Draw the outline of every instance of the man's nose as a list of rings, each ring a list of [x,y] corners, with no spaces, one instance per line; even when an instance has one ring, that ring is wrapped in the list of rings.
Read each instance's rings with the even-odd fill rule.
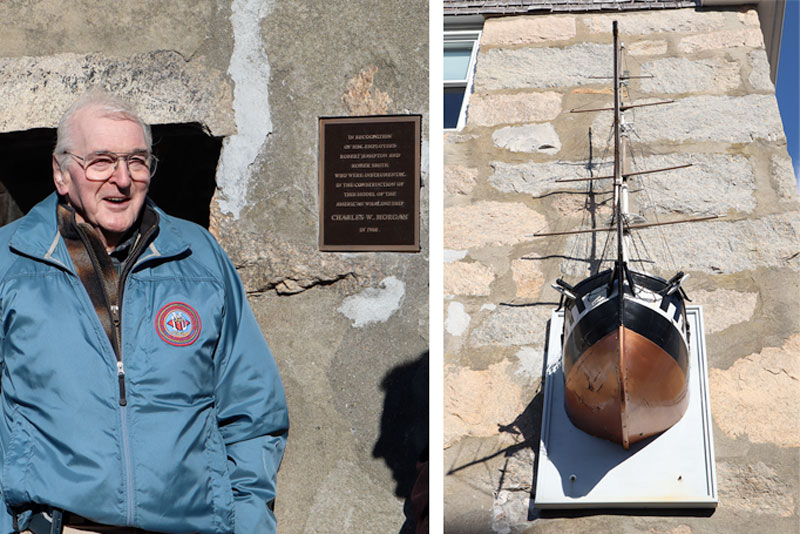
[[[132,180],[126,157],[121,156],[117,158],[111,178],[119,187],[128,187]]]

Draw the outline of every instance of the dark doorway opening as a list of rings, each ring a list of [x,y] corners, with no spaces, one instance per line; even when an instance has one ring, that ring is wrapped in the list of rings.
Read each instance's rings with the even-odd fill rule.
[[[151,181],[150,196],[158,206],[168,213],[197,223],[208,228],[210,215],[210,203],[216,187],[215,175],[223,138],[211,136],[199,123],[153,125],[153,151],[159,160],[156,174]],[[6,224],[24,215],[37,203],[54,191],[52,177],[51,156],[56,139],[56,130],[52,128],[38,128],[24,131],[0,133],[0,161],[4,162],[0,176],[0,225]]]

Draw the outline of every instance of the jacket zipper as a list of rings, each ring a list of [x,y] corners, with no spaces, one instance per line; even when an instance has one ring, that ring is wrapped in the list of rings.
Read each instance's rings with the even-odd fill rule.
[[[118,358],[117,361],[118,379],[120,394],[122,437],[126,466],[126,484],[128,495],[127,525],[132,525],[134,515],[132,465],[127,421],[125,375],[124,366],[122,358],[122,336],[121,321],[125,282],[140,253],[140,246],[148,242],[156,227],[150,227],[144,235],[140,235],[135,241],[125,262],[119,278],[117,294],[117,304],[111,307]]]
[[[132,462],[127,424],[127,405],[125,375],[124,365],[122,357],[122,331],[121,326],[122,306],[125,282],[140,252],[139,248],[141,244],[148,241],[155,230],[155,225],[144,234],[139,236],[132,247],[118,281],[117,302],[113,303],[109,301],[109,296],[102,285],[104,297],[112,322],[113,349],[115,354],[119,392],[119,403],[121,411],[121,426],[123,449],[125,460],[127,503],[127,525],[132,525],[134,516],[133,493]],[[93,264],[96,273],[103,273],[100,265],[87,236],[79,226],[75,225]]]

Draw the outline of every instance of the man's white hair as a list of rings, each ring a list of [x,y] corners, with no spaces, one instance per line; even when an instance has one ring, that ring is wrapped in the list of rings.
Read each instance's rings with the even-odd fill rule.
[[[152,153],[152,135],[150,126],[141,119],[132,104],[125,100],[102,89],[90,89],[78,98],[65,112],[60,119],[57,129],[57,141],[53,154],[57,157],[62,170],[65,166],[69,156],[65,153],[74,151],[74,118],[82,109],[93,108],[97,110],[105,117],[130,120],[136,122],[141,126],[145,141],[147,150]]]

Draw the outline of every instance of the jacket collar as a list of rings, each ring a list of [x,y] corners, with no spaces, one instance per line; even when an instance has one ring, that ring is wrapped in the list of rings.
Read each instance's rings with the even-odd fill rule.
[[[10,247],[20,253],[38,259],[54,263],[71,270],[71,261],[65,245],[58,231],[57,213],[58,195],[54,192],[32,208],[21,220],[10,241]],[[156,257],[172,257],[183,253],[191,247],[171,218],[153,204],[149,197],[145,202],[159,214],[159,228],[156,236],[147,249],[141,254],[137,263]]]

